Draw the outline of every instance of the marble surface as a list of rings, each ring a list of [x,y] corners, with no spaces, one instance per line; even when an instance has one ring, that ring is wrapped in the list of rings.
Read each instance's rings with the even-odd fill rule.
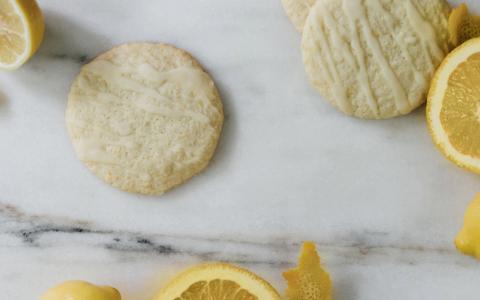
[[[335,300],[477,299],[480,292],[480,262],[456,253],[452,242],[460,226],[467,203],[479,189],[480,178],[451,164],[434,148],[426,128],[423,108],[408,116],[386,121],[362,121],[343,116],[317,95],[307,82],[299,51],[300,37],[284,15],[279,0],[101,0],[40,0],[47,22],[46,38],[38,54],[18,72],[0,74],[0,298],[16,300],[36,299],[46,288],[63,280],[81,278],[118,287],[126,300],[149,300],[165,281],[184,267],[200,261],[222,260],[246,266],[268,279],[282,292],[285,287],[280,271],[294,265],[301,240],[314,240],[335,283]],[[113,189],[96,178],[75,157],[64,125],[64,114],[69,86],[82,64],[115,45],[134,41],[154,41],[170,43],[193,53],[212,75],[221,91],[226,111],[224,132],[214,160],[208,170],[181,187],[161,197],[136,196]],[[470,0],[474,8],[480,13],[480,3]]]

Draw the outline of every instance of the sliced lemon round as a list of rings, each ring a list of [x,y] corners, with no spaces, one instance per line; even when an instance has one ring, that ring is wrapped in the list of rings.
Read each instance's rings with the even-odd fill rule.
[[[35,0],[0,0],[0,69],[9,70],[13,70],[18,68],[24,64],[36,51],[39,47],[43,39],[44,31],[44,19],[41,11]]]
[[[480,173],[480,37],[466,42],[449,54],[437,70],[430,88],[427,104],[427,120],[431,134],[435,143],[444,155],[459,166],[475,172]]]
[[[175,278],[164,288],[160,292],[156,299],[159,300],[176,300],[199,299],[216,299],[249,300],[280,300],[281,298],[275,289],[267,282],[263,279],[249,271],[232,265],[220,263],[214,263],[195,266],[185,271]]]

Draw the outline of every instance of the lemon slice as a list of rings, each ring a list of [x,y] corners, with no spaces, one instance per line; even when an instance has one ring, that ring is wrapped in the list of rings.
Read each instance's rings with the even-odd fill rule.
[[[43,38],[44,32],[44,20],[40,9],[35,0],[0,0],[0,69],[9,70],[13,70],[18,68],[26,62],[35,52],[39,47]]]
[[[165,288],[162,289],[156,299],[159,300],[179,300],[202,299],[217,299],[240,300],[281,300],[280,296],[270,284],[258,276],[247,270],[231,265],[220,263],[214,263],[195,266],[185,271],[168,284]]]
[[[480,38],[467,41],[447,56],[437,71],[432,82],[428,97],[427,110],[427,120],[431,134],[436,145],[448,158],[459,166],[475,172],[480,173]]]

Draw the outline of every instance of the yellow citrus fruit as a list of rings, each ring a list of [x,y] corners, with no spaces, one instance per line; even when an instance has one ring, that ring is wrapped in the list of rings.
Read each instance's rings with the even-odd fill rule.
[[[44,31],[44,19],[41,11],[35,0],[0,0],[0,69],[9,70],[13,70],[18,68],[26,62],[36,51],[39,47],[43,39]]]
[[[470,15],[467,4],[462,4],[454,9],[451,13],[448,21],[449,41],[452,46],[456,47],[461,44],[468,40],[473,38],[480,37],[480,16]]]
[[[450,53],[444,60],[436,72],[430,88],[427,104],[427,120],[431,134],[435,143],[444,155],[459,166],[475,172],[480,173],[480,37],[468,41]]]
[[[288,285],[287,292],[287,298],[290,300],[332,300],[332,283],[329,274],[323,268],[314,244],[311,242],[305,242],[302,248],[297,268],[284,272],[283,276],[287,281]]]
[[[232,265],[221,263],[214,263],[195,266],[185,271],[175,278],[164,288],[160,292],[156,299],[159,300],[180,300],[203,299],[218,299],[241,300],[281,300],[280,296],[272,286],[263,279],[249,271]]]
[[[480,259],[480,193],[476,195],[476,196],[469,206],[465,214],[464,222],[464,226],[457,236],[455,243],[458,250],[468,255],[472,255]]]
[[[68,281],[48,290],[39,300],[121,300],[121,296],[119,292],[114,288],[106,286],[97,286],[87,282],[83,281]]]

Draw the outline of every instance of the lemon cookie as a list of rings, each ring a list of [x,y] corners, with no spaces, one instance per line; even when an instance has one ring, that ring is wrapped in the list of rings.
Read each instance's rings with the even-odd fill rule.
[[[287,15],[295,27],[299,32],[302,32],[306,20],[308,15],[311,8],[315,3],[316,0],[282,0],[282,4]]]
[[[448,52],[448,19],[450,8],[445,0],[318,0],[310,12],[305,25],[302,42],[302,52],[306,71],[313,86],[338,109],[347,114],[366,119],[383,119],[407,114],[425,102],[426,96],[432,76],[440,63]]]
[[[77,156],[96,175],[112,185],[125,191],[147,194],[158,195],[184,182],[204,169],[213,155],[220,135],[223,122],[223,111],[221,99],[213,81],[194,58],[186,52],[169,45],[140,43],[122,45],[99,56],[81,69],[70,90],[66,116],[67,127]]]

